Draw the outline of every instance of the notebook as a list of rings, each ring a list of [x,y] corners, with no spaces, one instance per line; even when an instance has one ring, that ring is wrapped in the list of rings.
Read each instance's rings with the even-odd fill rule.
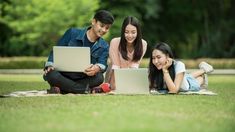
[[[59,46],[54,46],[53,49],[54,65],[55,69],[59,71],[70,72],[84,72],[85,69],[89,67],[90,63],[90,48],[88,47],[77,47]]]
[[[126,69],[115,69],[114,72],[115,81],[116,87],[115,94],[149,94],[148,74],[148,72],[147,68],[131,69],[127,68],[129,69],[124,68]]]

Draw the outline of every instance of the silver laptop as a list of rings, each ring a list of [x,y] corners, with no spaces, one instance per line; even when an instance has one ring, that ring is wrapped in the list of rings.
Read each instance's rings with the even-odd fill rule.
[[[58,46],[54,46],[53,49],[54,65],[55,69],[59,71],[72,72],[84,72],[85,69],[89,67],[90,63],[90,48],[88,47],[76,47]]]
[[[147,68],[141,68],[137,69],[115,69],[114,71],[115,81],[116,87],[115,94],[149,94],[148,74],[148,72]]]

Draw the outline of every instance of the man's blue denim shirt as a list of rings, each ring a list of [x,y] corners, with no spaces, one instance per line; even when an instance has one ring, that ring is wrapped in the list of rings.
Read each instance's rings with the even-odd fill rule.
[[[107,66],[107,62],[109,50],[109,46],[107,42],[102,38],[99,38],[91,48],[91,63],[99,65],[103,73],[106,70]],[[90,27],[82,29],[71,28],[66,31],[59,41],[58,40],[57,46],[73,46],[84,47],[84,38],[87,31]],[[49,55],[48,60],[45,65],[45,67],[49,66],[53,66],[53,50],[52,50]],[[70,58],[73,59],[77,59],[75,58]],[[79,58],[80,57],[76,58],[79,59]]]

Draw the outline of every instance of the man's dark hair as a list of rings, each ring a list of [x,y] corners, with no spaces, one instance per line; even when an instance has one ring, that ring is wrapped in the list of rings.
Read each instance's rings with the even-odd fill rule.
[[[94,19],[97,19],[95,20],[102,22],[100,23],[109,24],[113,24],[114,20],[114,18],[112,14],[108,11],[104,10],[100,10],[94,15]]]

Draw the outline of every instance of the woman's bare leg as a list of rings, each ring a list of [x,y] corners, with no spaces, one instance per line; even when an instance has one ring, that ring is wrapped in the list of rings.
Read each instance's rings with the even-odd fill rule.
[[[203,76],[200,76],[196,77],[196,79],[199,83],[200,87],[204,82],[204,77]]]
[[[201,69],[196,71],[195,71],[191,73],[190,74],[195,78],[199,77],[205,74],[205,71]]]

